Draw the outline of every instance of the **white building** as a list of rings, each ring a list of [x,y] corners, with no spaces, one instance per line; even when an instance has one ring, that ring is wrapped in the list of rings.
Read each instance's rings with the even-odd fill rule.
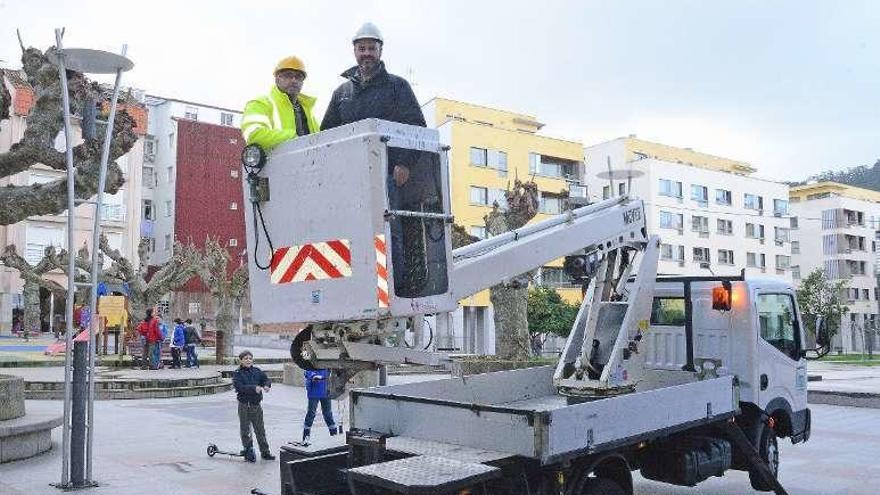
[[[793,272],[796,283],[817,269],[822,269],[828,278],[834,281],[845,279],[849,281],[842,295],[850,311],[841,320],[838,334],[833,340],[833,347],[845,352],[863,351],[869,343],[875,349],[880,348],[880,340],[870,329],[877,323],[878,305],[877,276],[880,270],[877,260],[877,233],[880,226],[880,192],[832,182],[820,182],[791,188],[790,195],[792,214],[792,238]]]
[[[146,100],[148,111],[148,127],[144,150],[143,187],[143,203],[141,207],[142,224],[141,236],[150,240],[151,252],[150,264],[161,264],[168,261],[172,254],[175,220],[175,184],[177,160],[177,120],[184,119],[239,128],[242,115],[240,111],[181,100],[147,95]]]
[[[102,230],[111,246],[117,249],[127,258],[137,264],[137,248],[139,241],[139,210],[141,202],[141,168],[143,161],[143,136],[146,124],[146,109],[133,96],[133,101],[120,101],[119,111],[125,110],[134,118],[137,125],[135,132],[139,138],[130,151],[116,161],[125,175],[125,183],[115,195],[104,195],[104,207],[102,215]],[[42,259],[45,248],[51,246],[66,248],[67,211],[59,215],[34,216],[16,224],[0,227],[0,248],[14,244],[21,255],[33,265]],[[0,154],[7,151],[22,138],[26,127],[26,119],[34,103],[33,90],[18,70],[0,70],[3,82],[12,95],[11,117],[0,124]],[[7,331],[11,326],[13,310],[23,307],[22,294],[23,283],[17,270],[0,267],[0,331]],[[66,176],[66,172],[37,164],[22,172],[0,181],[0,186],[23,186],[54,181]],[[75,251],[83,245],[91,246],[94,218],[94,205],[83,205],[76,208]],[[49,291],[41,290],[41,310],[44,326],[48,325],[51,302]],[[45,277],[66,286],[66,277],[60,271],[48,273]],[[74,117],[73,139],[77,145],[80,140],[79,119]],[[56,149],[63,150],[66,144],[61,132],[55,142]],[[56,301],[53,308],[56,314],[63,313],[63,301]]]
[[[752,177],[755,169],[743,162],[637,139],[631,136],[587,147],[585,151],[586,175],[584,180],[591,200],[596,201],[620,194],[627,194],[645,200],[648,234],[660,234],[662,245],[658,273],[685,275],[739,275],[744,268],[748,274],[767,274],[791,278],[790,261],[788,185]]]

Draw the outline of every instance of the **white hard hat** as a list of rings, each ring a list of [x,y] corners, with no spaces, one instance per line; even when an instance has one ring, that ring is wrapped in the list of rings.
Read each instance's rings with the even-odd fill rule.
[[[361,39],[372,39],[377,41],[380,43],[384,43],[382,35],[378,28],[372,23],[367,22],[360,27],[352,39],[353,43]]]

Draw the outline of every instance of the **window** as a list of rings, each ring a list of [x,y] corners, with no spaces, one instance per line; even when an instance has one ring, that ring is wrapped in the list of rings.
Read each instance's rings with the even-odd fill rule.
[[[488,164],[487,150],[482,148],[472,147],[470,149],[470,163],[475,166],[486,167]]]
[[[148,167],[144,166],[142,170],[142,176],[143,186],[147,188],[152,188],[156,187],[156,179],[153,167]]]
[[[718,263],[725,265],[734,265],[734,255],[732,250],[720,249],[718,251]]]
[[[682,183],[680,182],[663,179],[659,179],[659,193],[661,196],[665,196],[677,198],[682,198]]]
[[[24,255],[25,260],[31,265],[35,265],[41,261],[44,257],[46,248],[53,246],[60,249],[66,244],[65,231],[64,227],[43,226],[27,223],[26,232],[26,247]]]
[[[239,176],[239,171],[237,170],[230,170],[230,176],[233,178],[238,178]]]
[[[148,220],[155,220],[155,212],[152,200],[145,199],[143,202],[143,219]]]
[[[791,250],[792,254],[800,254],[800,248],[799,241],[791,241]]]
[[[502,176],[506,176],[507,168],[507,153],[502,151],[490,150],[488,153],[488,166],[499,171]]]
[[[166,200],[165,203],[165,216],[167,217],[171,217],[172,215],[173,210],[172,201],[170,200]]]
[[[229,207],[230,210],[237,210],[238,208],[237,202],[230,202]]]
[[[784,228],[774,227],[774,238],[776,242],[783,243],[789,241],[789,230]]]
[[[568,275],[564,271],[562,267],[551,267],[545,266],[540,269],[540,280],[542,286],[558,288],[563,287],[571,287],[575,286]]]
[[[691,199],[699,203],[704,205],[708,203],[708,188],[705,186],[693,184],[691,187]]]
[[[155,161],[157,150],[157,139],[153,136],[147,135],[144,140],[144,163],[151,163]]]
[[[702,216],[692,216],[692,231],[704,234],[709,234],[708,217]]]
[[[795,316],[794,302],[791,296],[787,294],[759,294],[756,303],[759,320],[761,338],[787,356],[794,360],[800,360],[800,348],[798,323]]]
[[[774,216],[780,216],[787,215],[789,212],[789,201],[780,199],[773,199],[774,209]]]
[[[671,261],[677,261],[679,262],[684,261],[684,246],[680,245],[662,244],[660,245],[661,250],[660,255],[661,259]]]
[[[142,241],[146,241],[149,252],[155,252],[156,248],[155,243],[155,238],[151,237],[144,237],[143,236]]]
[[[221,125],[226,126],[233,126],[233,119],[234,117],[232,113],[222,112],[221,113]]]
[[[572,179],[576,177],[577,170],[576,162],[569,160],[547,156],[536,153],[529,153],[529,174]]]
[[[626,188],[626,183],[622,182],[618,184],[618,195],[623,196],[621,195],[625,195],[627,193]]]
[[[682,231],[683,229],[683,215],[679,214],[662,211],[660,211],[660,228],[671,229]]]
[[[744,203],[743,208],[747,209],[763,211],[763,198],[760,196],[748,193],[744,193]]]
[[[610,186],[606,185],[604,187],[603,185],[603,190],[602,199],[605,200],[609,199],[611,196],[610,190],[611,192]]]
[[[790,256],[782,255],[776,255],[776,266],[777,270],[784,270],[790,268]]]
[[[235,238],[230,238],[228,241],[228,246],[230,247],[234,247],[238,246],[238,240]]]
[[[488,205],[488,189],[484,187],[472,186],[470,188],[470,201],[472,204],[483,205]]]
[[[716,204],[729,206],[732,205],[732,195],[731,191],[727,190],[719,189],[715,189],[715,200]]]
[[[191,106],[185,106],[184,118],[191,120],[198,120],[198,108]]]
[[[870,290],[866,288],[864,289],[862,289],[862,293],[863,299],[868,300],[870,299]]]
[[[657,326],[685,326],[686,319],[684,298],[656,297],[653,300],[650,324]]]
[[[792,279],[795,280],[801,280],[800,267],[791,267],[791,271]]]
[[[721,219],[717,219],[717,233],[723,235],[733,235],[733,223],[731,220]]]
[[[693,261],[699,263],[710,263],[710,253],[709,248],[699,247],[694,247],[693,250]]]
[[[487,231],[485,226],[471,226],[469,230],[469,234],[480,239],[487,239]]]
[[[798,216],[794,216],[790,218],[790,229],[794,230],[799,228],[798,221]]]
[[[764,269],[766,266],[766,257],[764,253],[758,253],[748,252],[747,254],[746,263],[747,267],[758,268]]]
[[[167,182],[169,183],[174,181],[174,167],[172,166],[168,166],[166,170]]]
[[[746,223],[746,231],[745,233],[747,238],[764,239],[764,226],[760,224]]]
[[[188,314],[192,315],[201,313],[201,306],[199,302],[191,302],[189,303],[188,304]]]
[[[172,238],[171,234],[166,234],[164,237],[164,250],[167,251],[171,251],[172,245]]]
[[[563,202],[561,197],[550,195],[546,193],[541,193],[539,197],[539,212],[547,214],[560,214],[563,210]]]

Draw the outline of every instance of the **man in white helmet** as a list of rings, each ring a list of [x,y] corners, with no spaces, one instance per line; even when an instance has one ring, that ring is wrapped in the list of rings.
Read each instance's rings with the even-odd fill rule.
[[[352,39],[354,55],[357,65],[340,74],[348,80],[334,91],[321,125],[322,131],[367,118],[374,118],[426,127],[425,120],[417,100],[409,84],[405,79],[387,72],[381,58],[384,38],[376,26],[368,22],[361,27]]]

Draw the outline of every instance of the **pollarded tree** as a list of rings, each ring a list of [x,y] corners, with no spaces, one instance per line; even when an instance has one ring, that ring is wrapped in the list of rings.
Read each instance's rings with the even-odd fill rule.
[[[508,282],[490,287],[490,300],[494,308],[494,319],[496,339],[496,355],[503,359],[527,359],[530,354],[529,328],[527,311],[528,307],[528,286],[534,272],[528,272]],[[489,214],[484,218],[487,234],[494,236],[519,228],[527,224],[538,213],[538,188],[534,182],[522,182],[516,179],[513,189],[508,189],[505,193],[507,208],[501,208],[496,202]]]
[[[843,291],[849,287],[849,279],[833,281],[827,278],[822,268],[818,268],[803,279],[797,291],[797,297],[798,305],[803,317],[809,335],[814,339],[816,334],[816,324],[818,317],[822,317],[826,324],[830,337],[839,332],[841,319],[849,310],[842,300]]]
[[[179,242],[175,242],[171,259],[159,267],[147,281],[147,275],[149,244],[145,239],[140,242],[138,252],[140,262],[137,268],[117,250],[110,246],[105,236],[101,235],[100,250],[114,262],[103,273],[103,279],[127,284],[130,290],[129,308],[132,319],[142,318],[146,309],[154,306],[165,295],[182,286],[190,279],[198,273],[200,264],[200,254],[191,244],[185,246]]]
[[[225,357],[232,356],[233,350],[234,308],[241,304],[248,287],[248,270],[246,264],[242,264],[230,272],[229,264],[230,256],[227,250],[221,246],[216,238],[209,237],[206,241],[205,248],[198,267],[198,275],[208,288],[212,296],[215,309],[215,325],[218,335],[218,345],[216,351],[216,357],[219,363]]]
[[[25,49],[22,44],[22,58],[23,72],[35,95],[35,103],[26,119],[26,127],[23,137],[6,152],[0,154],[0,178],[9,177],[40,163],[56,170],[67,170],[65,154],[54,147],[56,138],[63,129],[63,118],[61,86],[57,67],[49,62],[48,56],[56,49],[50,48],[44,52],[32,47]],[[53,182],[23,186],[9,186],[0,188],[0,226],[19,222],[30,216],[59,214],[67,209],[67,178],[62,178]],[[75,188],[77,199],[88,199],[97,193],[101,154],[106,126],[98,122],[95,136],[85,136],[83,142],[74,148]],[[138,139],[134,131],[135,121],[124,110],[116,115],[113,129],[105,192],[112,194],[117,192],[124,182],[123,174],[115,160],[127,153]],[[90,81],[81,73],[68,71],[68,94],[72,113],[90,113],[92,108],[106,101],[105,91],[96,83]],[[0,81],[0,121],[10,118],[11,94]]]

